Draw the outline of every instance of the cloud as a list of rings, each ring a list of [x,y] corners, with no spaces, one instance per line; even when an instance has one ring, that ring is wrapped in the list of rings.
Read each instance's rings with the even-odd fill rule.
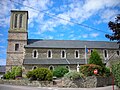
[[[83,34],[82,37],[84,38],[88,38],[88,34]]]
[[[46,36],[45,39],[53,39],[53,36]]]
[[[92,37],[96,37],[100,35],[97,33],[91,33],[90,36]]]
[[[68,37],[71,38],[75,37],[74,36],[74,34],[72,34]]]
[[[101,15],[101,20],[98,21],[99,23],[112,21],[114,20],[118,13],[120,13],[120,11],[112,9],[106,9],[106,11],[105,9]]]
[[[68,4],[67,6],[65,5],[64,4],[57,8],[56,6],[55,8],[59,13],[56,15],[56,12],[51,12],[54,16],[55,14],[55,17],[57,17],[65,19],[65,20],[60,19],[56,19],[50,20],[45,21],[45,25],[42,26],[44,27],[43,30],[44,31],[49,29],[52,30],[56,27],[62,25],[73,25],[71,26],[75,25],[75,24],[68,22],[70,21],[75,22],[82,23],[87,20],[91,17],[99,13],[104,14],[104,16],[103,15],[99,16],[102,17],[100,18],[106,20],[111,19],[111,16],[116,13],[119,13],[117,12],[113,13],[112,14],[113,10],[109,9],[110,10],[105,12],[106,8],[111,8],[119,5],[120,4],[119,0],[115,0],[113,3],[113,0],[85,0],[87,1],[82,2],[84,1],[80,1],[76,3],[75,4],[73,0],[73,2]],[[107,13],[112,12],[110,13],[111,15],[108,14],[108,18],[107,16],[105,13],[107,12],[109,12]],[[115,9],[114,9],[115,11],[117,10]],[[50,23],[47,22],[52,22]],[[105,16],[106,15],[106,18]],[[53,22],[55,23],[52,23]]]
[[[21,7],[21,10],[27,10],[29,12],[29,25],[30,23],[34,23],[36,21],[36,22],[39,22],[39,23],[43,21],[43,18],[44,18],[44,13],[41,12],[45,10],[48,10],[49,8],[48,7],[52,5],[52,1],[49,0],[26,0],[26,1],[23,1],[23,4],[24,6]],[[25,6],[28,6],[28,7],[25,7]],[[31,6],[29,7],[29,6]],[[31,8],[30,8],[31,7]]]
[[[0,36],[3,36],[3,34],[0,34]]]
[[[10,15],[10,10],[14,9],[15,7],[15,5],[8,0],[2,0],[0,3],[0,8],[2,8],[2,11],[0,13],[0,26],[5,27],[9,25]]]
[[[98,15],[100,16],[100,18],[97,23],[100,23],[105,22],[113,18],[112,16],[119,12],[118,11],[116,8],[113,7],[117,7],[120,5],[120,1],[118,0],[88,0],[82,1],[80,0],[79,2],[72,0],[65,2],[62,3],[64,4],[59,4],[58,6],[54,6],[59,3],[56,1],[53,2],[52,0],[25,0],[21,1],[19,0],[15,1],[23,4],[23,6],[13,2],[11,2],[8,0],[2,0],[0,6],[3,9],[0,15],[0,26],[4,26],[4,27],[8,26],[10,18],[10,10],[12,9],[23,10],[27,10],[29,13],[29,28],[31,28],[35,27],[33,30],[38,33],[40,34],[45,32],[48,31],[54,32],[55,30],[57,31],[56,27],[63,26],[73,26],[77,24],[73,23],[68,22],[70,21],[80,23],[80,24],[88,20],[89,20],[89,18],[93,16]],[[51,16],[51,15],[55,15],[53,17],[55,18],[51,18]],[[45,13],[49,13],[50,15],[49,15]],[[61,19],[59,18],[63,18],[64,19]],[[66,28],[69,29],[69,27]],[[57,16],[58,18],[56,18]],[[4,5],[1,5],[2,4]],[[27,6],[29,7],[26,7]]]
[[[79,37],[77,38],[81,38],[81,37],[82,36],[82,38],[88,38],[88,37],[91,38],[95,38],[100,35],[98,34],[100,33],[93,33],[89,34],[84,34],[82,35]]]
[[[0,46],[0,48],[5,48],[5,46]]]
[[[1,43],[5,43],[7,41],[5,39],[1,39],[0,42]]]
[[[0,59],[0,65],[6,65],[6,59]]]
[[[10,17],[2,17],[4,18],[0,18],[0,26],[3,27],[7,27],[9,25],[10,21]]]
[[[60,34],[60,37],[63,37],[64,35],[65,34]]]
[[[0,49],[0,54],[6,54],[6,49],[3,49],[5,47],[2,47],[2,49],[0,47],[1,51]]]

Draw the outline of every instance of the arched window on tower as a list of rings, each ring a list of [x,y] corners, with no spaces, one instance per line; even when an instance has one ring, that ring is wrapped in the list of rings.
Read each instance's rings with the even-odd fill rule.
[[[19,49],[19,44],[15,44],[15,51],[18,51]]]
[[[15,18],[14,27],[17,28],[17,20],[18,14],[15,14]]]
[[[23,15],[21,14],[20,13],[19,22],[19,28],[22,28],[22,19]]]

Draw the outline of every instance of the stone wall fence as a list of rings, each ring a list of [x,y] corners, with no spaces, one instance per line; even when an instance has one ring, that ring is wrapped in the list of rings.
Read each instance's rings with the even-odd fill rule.
[[[84,78],[80,78],[75,80],[65,79],[67,78],[58,79],[51,81],[35,81],[23,80],[25,79],[21,80],[4,80],[0,79],[0,84],[6,84],[15,85],[30,86],[46,87],[59,87],[74,88],[91,88],[100,87],[112,85],[112,79],[111,75],[110,77],[102,77],[98,76],[100,77],[92,76],[91,76]]]

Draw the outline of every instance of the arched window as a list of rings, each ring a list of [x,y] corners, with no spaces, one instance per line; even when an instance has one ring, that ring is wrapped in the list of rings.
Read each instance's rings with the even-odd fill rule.
[[[69,71],[70,69],[70,68],[67,64],[66,67]]]
[[[34,51],[34,57],[38,56],[37,55],[37,51]]]
[[[104,50],[104,57],[107,58],[108,57],[108,53],[107,50]]]
[[[52,51],[50,50],[47,51],[47,56],[48,58],[52,58]]]
[[[37,67],[38,66],[33,66],[32,70],[36,69]]]
[[[54,70],[54,66],[50,65],[52,66],[49,66],[49,70],[53,71]]]
[[[38,58],[38,54],[37,50],[33,50],[33,54],[32,52],[33,58]]]
[[[21,14],[20,13],[19,22],[19,28],[22,28],[22,19],[23,15]]]
[[[75,50],[75,58],[79,58],[79,50]]]
[[[18,14],[15,14],[15,18],[14,27],[17,28],[17,20]]]
[[[19,49],[19,44],[15,44],[15,51],[18,51]]]
[[[118,52],[117,50],[116,52],[119,57],[120,53],[119,50]]]
[[[66,58],[66,54],[65,50],[62,50],[61,53],[61,58]]]

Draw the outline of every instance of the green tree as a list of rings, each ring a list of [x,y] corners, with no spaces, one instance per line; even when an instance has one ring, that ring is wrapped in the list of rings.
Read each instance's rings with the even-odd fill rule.
[[[106,34],[105,36],[111,40],[117,40],[119,44],[120,42],[120,14],[116,16],[118,17],[115,18],[115,22],[110,21],[108,24],[108,25],[110,29],[110,31],[111,29],[113,33],[111,34],[113,35]]]
[[[120,63],[113,65],[112,68],[112,72],[114,76],[115,80],[115,84],[120,88]]]
[[[89,60],[89,64],[95,64],[100,66],[103,67],[104,65],[100,56],[96,50],[92,50],[94,51],[92,52],[90,57]]]

